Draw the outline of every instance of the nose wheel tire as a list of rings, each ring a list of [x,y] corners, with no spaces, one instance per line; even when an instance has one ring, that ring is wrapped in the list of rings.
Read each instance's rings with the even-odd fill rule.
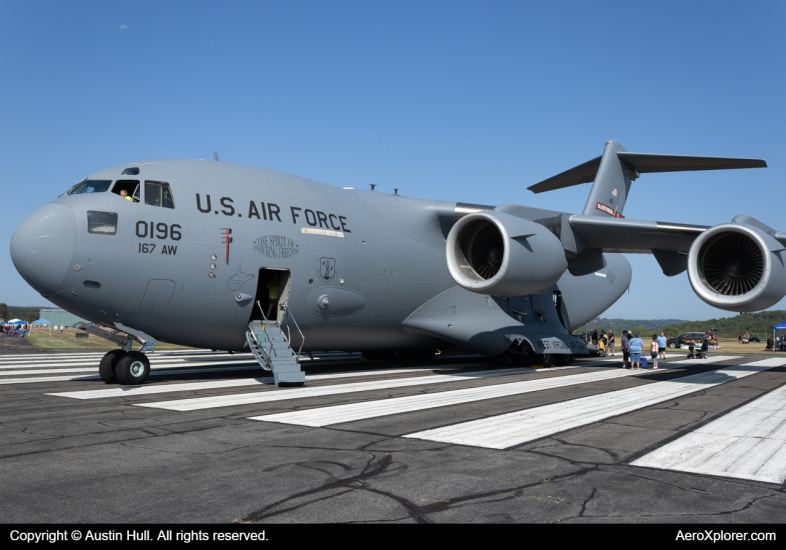
[[[112,350],[103,356],[99,364],[99,375],[103,381],[109,384],[114,384],[119,382],[115,374],[115,368],[119,360],[125,353],[124,350]]]
[[[126,385],[134,385],[143,383],[147,378],[150,372],[150,364],[146,355],[139,352],[132,351],[124,355],[117,363],[115,370],[115,374],[120,383]]]
[[[561,354],[554,356],[554,361],[557,365],[562,366],[567,366],[571,364],[573,360],[573,354]]]

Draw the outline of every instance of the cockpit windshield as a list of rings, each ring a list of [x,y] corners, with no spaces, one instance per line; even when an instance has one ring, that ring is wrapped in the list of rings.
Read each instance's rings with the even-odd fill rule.
[[[155,206],[174,209],[175,205],[170,186],[169,184],[165,182],[145,181],[145,204]]]
[[[85,179],[67,192],[68,195],[78,194],[95,193],[106,192],[109,188],[113,180],[93,180]]]

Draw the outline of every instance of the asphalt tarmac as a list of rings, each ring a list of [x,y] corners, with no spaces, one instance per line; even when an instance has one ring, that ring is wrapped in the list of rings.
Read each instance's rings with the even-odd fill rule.
[[[579,522],[692,523],[781,523],[786,505],[786,356],[728,356],[714,351],[707,360],[685,360],[685,354],[670,353],[662,369],[633,372],[620,368],[620,358],[579,361],[570,367],[546,369],[499,368],[474,358],[440,358],[427,364],[363,361],[356,355],[328,354],[303,363],[309,381],[304,388],[274,388],[250,356],[203,352],[157,352],[151,355],[152,375],[140,388],[104,384],[95,374],[102,352],[43,352],[6,346],[0,352],[0,515],[6,523],[50,522],[467,523],[572,523]]]

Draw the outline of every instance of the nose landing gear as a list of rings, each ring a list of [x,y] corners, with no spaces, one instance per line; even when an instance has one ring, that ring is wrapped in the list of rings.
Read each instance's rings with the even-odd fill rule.
[[[120,383],[124,385],[133,385],[143,383],[149,375],[150,371],[150,364],[146,355],[136,351],[112,350],[103,356],[99,365],[99,376],[107,383]]]

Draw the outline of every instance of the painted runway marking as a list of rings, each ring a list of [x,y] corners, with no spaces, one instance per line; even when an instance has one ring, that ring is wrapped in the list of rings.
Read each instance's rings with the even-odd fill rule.
[[[654,372],[649,370],[639,372],[619,369],[549,378],[544,380],[532,380],[429,394],[356,403],[260,416],[249,418],[254,420],[311,426],[317,427],[378,417],[430,409],[533,392]],[[693,360],[675,363],[680,366],[699,364]],[[716,360],[724,360],[721,355]],[[538,370],[542,373],[548,371]]]
[[[743,365],[728,367],[680,378],[543,406],[410,434],[403,437],[497,449],[504,449],[603,420],[722,384],[786,364],[786,359],[768,359]]]
[[[251,420],[284,423],[318,427],[366,419],[405,413],[528,393],[649,373],[655,371],[633,371],[621,370],[606,370],[584,374],[569,375],[538,380],[530,380],[428,394],[424,394],[395,398],[348,404],[252,417]]]
[[[58,381],[81,381],[100,380],[100,376],[90,376],[74,377],[70,376],[48,377],[35,377],[8,379],[0,378],[0,385],[49,382]],[[219,373],[237,371],[246,371],[257,367],[253,366],[251,367],[226,367],[215,369],[191,369],[185,368],[174,370],[151,370],[150,376],[177,375],[184,374],[207,373]]]
[[[501,369],[405,378],[312,387],[295,388],[280,390],[216,396],[140,404],[135,406],[165,409],[179,411],[186,411],[288,400],[387,389],[463,381],[537,372],[537,369],[527,368]]]
[[[49,372],[69,372],[90,371],[95,372],[98,370],[96,364],[92,363],[90,367],[80,367],[72,365],[68,365],[59,368],[55,368],[51,365],[41,366],[6,367],[0,366],[0,376],[6,376],[17,373],[21,374],[23,371],[12,371],[9,369],[30,368],[34,370],[24,371],[33,374],[43,374]],[[206,367],[224,365],[240,366],[247,365],[251,368],[260,366],[256,361],[242,360],[244,361],[217,361],[205,362],[201,361],[187,362],[161,363],[162,362],[151,363],[151,369],[162,368],[170,368],[174,369],[185,368],[190,368],[202,366]]]
[[[252,356],[234,356],[224,355],[216,357],[195,356],[175,357],[152,357],[148,355],[148,359],[152,365],[161,364],[186,363],[200,362],[201,363],[209,363],[227,361],[241,362],[244,361],[256,361]],[[74,359],[59,361],[46,360],[26,361],[0,362],[0,369],[25,367],[70,366],[92,365],[97,367],[101,358],[93,358],[89,359]]]
[[[163,385],[125,386],[99,390],[91,390],[55,393],[45,394],[48,395],[78,399],[95,399],[146,395],[184,391],[192,391],[232,387],[240,387],[271,383],[273,377],[238,379],[233,380],[186,383]],[[428,372],[436,370],[454,370],[466,368],[477,368],[477,365],[466,366],[462,365],[450,365],[441,367],[425,368],[383,369],[317,374],[307,374],[308,380],[318,380],[373,376],[422,372]]]
[[[108,349],[103,351],[80,353],[32,353],[24,354],[4,355],[0,356],[0,362],[9,359],[19,360],[19,358],[26,359],[43,359],[47,360],[70,357],[100,357],[107,353]],[[155,352],[155,356],[192,355],[227,355],[226,352],[214,352],[194,350],[174,350],[168,351]],[[247,351],[243,354],[249,354]]]
[[[775,390],[646,455],[631,463],[636,466],[746,479],[782,484],[786,481],[786,385]]]
[[[332,386],[310,387],[253,393],[248,393],[188,399],[142,404],[137,405],[147,407],[181,411],[186,411],[293,399],[358,392],[419,385],[446,383],[475,378],[484,378],[536,372],[545,373],[557,370],[582,368],[578,366],[558,367],[547,369],[521,368],[517,369],[498,369],[473,373],[460,373],[413,378],[354,383]],[[716,356],[701,363],[733,359],[733,356]],[[673,365],[696,364],[696,360],[672,362]],[[621,370],[610,371],[624,375],[630,371]]]

